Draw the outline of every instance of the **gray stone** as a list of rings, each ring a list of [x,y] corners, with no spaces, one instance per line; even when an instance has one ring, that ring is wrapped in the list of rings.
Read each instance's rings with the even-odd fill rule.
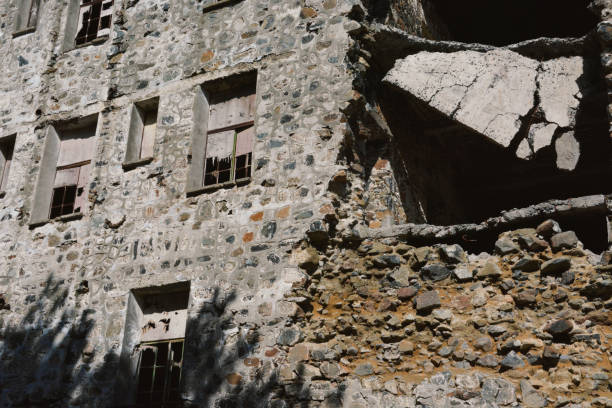
[[[476,364],[483,367],[492,368],[499,366],[499,361],[497,357],[493,355],[489,354],[486,355],[481,357],[477,359]]]
[[[571,265],[571,259],[568,257],[558,257],[560,258],[555,258],[548,261],[541,265],[541,270],[542,274],[547,275],[559,275],[566,271],[570,269]]]
[[[561,228],[557,222],[551,219],[550,219],[543,222],[538,226],[536,230],[537,234],[538,234],[546,239],[549,239],[555,234],[562,232]]]
[[[547,405],[547,401],[545,397],[540,393],[526,380],[521,380],[520,385],[523,402],[526,408],[542,408]]]
[[[452,245],[444,246],[440,247],[439,253],[442,260],[447,263],[453,264],[457,264],[465,261],[466,257],[465,253],[462,247],[456,244]]]
[[[557,157],[556,164],[559,169],[564,170],[571,171],[575,169],[580,158],[581,151],[579,142],[575,138],[574,132],[566,132],[555,141],[555,149]]]
[[[519,247],[511,240],[506,238],[502,238],[502,239],[497,240],[495,244],[495,252],[501,255],[506,255],[511,253],[515,253],[520,251]]]
[[[556,234],[551,237],[551,245],[552,249],[556,252],[560,251],[564,249],[568,249],[575,248],[578,243],[578,238],[574,231],[567,231]]]
[[[481,350],[487,352],[492,350],[493,348],[493,342],[491,338],[487,336],[482,336],[484,337],[480,337],[474,342],[474,346],[477,350]]]
[[[431,264],[424,266],[421,270],[421,275],[423,279],[433,281],[435,282],[443,280],[450,276],[450,271],[445,265],[441,264]]]
[[[548,327],[546,331],[554,337],[564,336],[568,334],[572,331],[573,327],[573,323],[570,321],[565,319],[561,319],[554,322]]]
[[[428,313],[432,310],[441,306],[440,299],[436,291],[428,291],[418,295],[415,299],[415,306],[418,313],[424,314]]]
[[[468,267],[464,266],[459,266],[454,269],[453,268],[452,274],[454,278],[455,279],[459,282],[467,282],[472,280],[473,276],[472,272]]]
[[[369,363],[363,363],[359,365],[358,365],[354,371],[354,375],[355,374],[359,376],[365,376],[372,375],[374,372],[373,366]]]
[[[277,340],[277,344],[285,346],[292,346],[300,342],[302,338],[302,334],[300,330],[292,328],[288,328],[283,330]]]
[[[530,257],[524,257],[517,261],[516,264],[511,268],[514,270],[519,270],[523,272],[534,272],[539,270],[542,261],[538,259]]]
[[[526,364],[524,362],[518,355],[515,351],[512,351],[506,355],[502,360],[501,362],[501,366],[508,369],[513,369],[522,367]]]
[[[487,262],[484,267],[477,272],[476,277],[479,279],[495,279],[499,278],[502,274],[502,272],[497,264],[493,262]]]

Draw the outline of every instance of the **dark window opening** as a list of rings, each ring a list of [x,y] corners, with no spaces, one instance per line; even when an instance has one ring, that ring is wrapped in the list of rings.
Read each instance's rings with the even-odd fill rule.
[[[558,38],[579,37],[583,36],[596,27],[599,18],[587,8],[591,0],[574,0],[570,1],[544,0],[431,0],[437,12],[446,25],[453,40],[469,43],[478,43],[502,46],[542,37]]]
[[[77,194],[77,185],[70,185],[66,186],[54,188],[52,202],[50,212],[50,217],[51,219],[66,215],[72,214],[76,211],[74,206]]]
[[[0,140],[0,191],[4,191],[7,185],[10,168],[13,156],[14,147],[15,143],[15,136],[11,136],[4,139]]]
[[[184,345],[184,339],[179,339],[175,340],[146,343],[140,344],[140,359],[138,373],[138,390],[136,407],[143,407],[162,408],[178,407],[180,403],[180,386]]]
[[[113,0],[81,0],[79,19],[79,29],[76,38],[76,44],[79,45],[88,43],[98,38],[105,37],[110,34],[110,28],[111,24]]]

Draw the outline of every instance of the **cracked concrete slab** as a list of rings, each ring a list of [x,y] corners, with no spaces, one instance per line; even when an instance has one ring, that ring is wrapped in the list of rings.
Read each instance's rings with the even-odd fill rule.
[[[560,127],[572,127],[575,122],[576,112],[580,103],[581,95],[578,83],[578,79],[584,74],[582,57],[572,57],[570,58],[561,58],[543,62],[541,65],[541,72],[538,76],[540,101],[540,106],[544,114],[547,121],[556,124]]]
[[[541,62],[523,56],[507,49],[496,49],[484,52],[469,50],[445,53],[423,51],[399,60],[384,78],[383,82],[409,94],[452,119],[468,127],[507,149],[516,141],[516,156],[526,160],[534,158],[537,152],[553,143],[558,130],[566,132],[554,143],[557,155],[557,168],[565,170],[574,170],[580,157],[580,147],[572,131],[575,126],[576,116],[582,97],[579,80],[585,75],[583,57],[563,57]]]
[[[509,147],[521,127],[521,117],[526,116],[535,104],[536,79],[539,63],[511,51],[499,49],[484,53],[472,51],[464,51],[452,53],[436,53],[422,52],[397,61],[395,67],[384,77],[384,82],[406,91],[442,113],[482,134],[503,147]]]

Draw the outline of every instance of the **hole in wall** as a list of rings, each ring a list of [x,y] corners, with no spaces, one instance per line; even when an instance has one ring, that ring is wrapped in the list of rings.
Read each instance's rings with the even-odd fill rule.
[[[430,0],[440,17],[445,22],[453,40],[470,43],[478,43],[502,46],[542,37],[561,38],[580,37],[586,34],[594,28],[598,22],[598,17],[587,8],[591,0],[574,0],[568,1],[546,0]]]
[[[445,225],[481,222],[513,208],[522,208],[552,199],[562,199],[610,192],[609,180],[612,176],[612,147],[607,132],[607,120],[605,115],[596,114],[577,129],[576,134],[581,143],[581,158],[576,170],[569,172],[557,169],[554,144],[539,151],[537,157],[528,161],[517,158],[513,150],[495,144],[476,132],[458,123],[405,93],[385,88],[381,102],[381,109],[394,137],[389,159],[398,183],[406,214],[416,205],[421,206],[428,224]],[[406,197],[413,197],[413,202],[405,202]],[[421,222],[408,218],[406,222]],[[589,107],[588,111],[592,113],[594,108]]]

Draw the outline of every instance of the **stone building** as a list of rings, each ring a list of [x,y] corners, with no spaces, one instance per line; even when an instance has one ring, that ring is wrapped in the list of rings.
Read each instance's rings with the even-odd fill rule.
[[[5,0],[0,6],[0,47],[4,54],[0,93],[0,407],[380,407],[611,406],[612,272],[612,150],[608,98],[612,61],[612,5],[606,0],[577,0],[561,8],[553,1],[502,1],[396,0]]]

